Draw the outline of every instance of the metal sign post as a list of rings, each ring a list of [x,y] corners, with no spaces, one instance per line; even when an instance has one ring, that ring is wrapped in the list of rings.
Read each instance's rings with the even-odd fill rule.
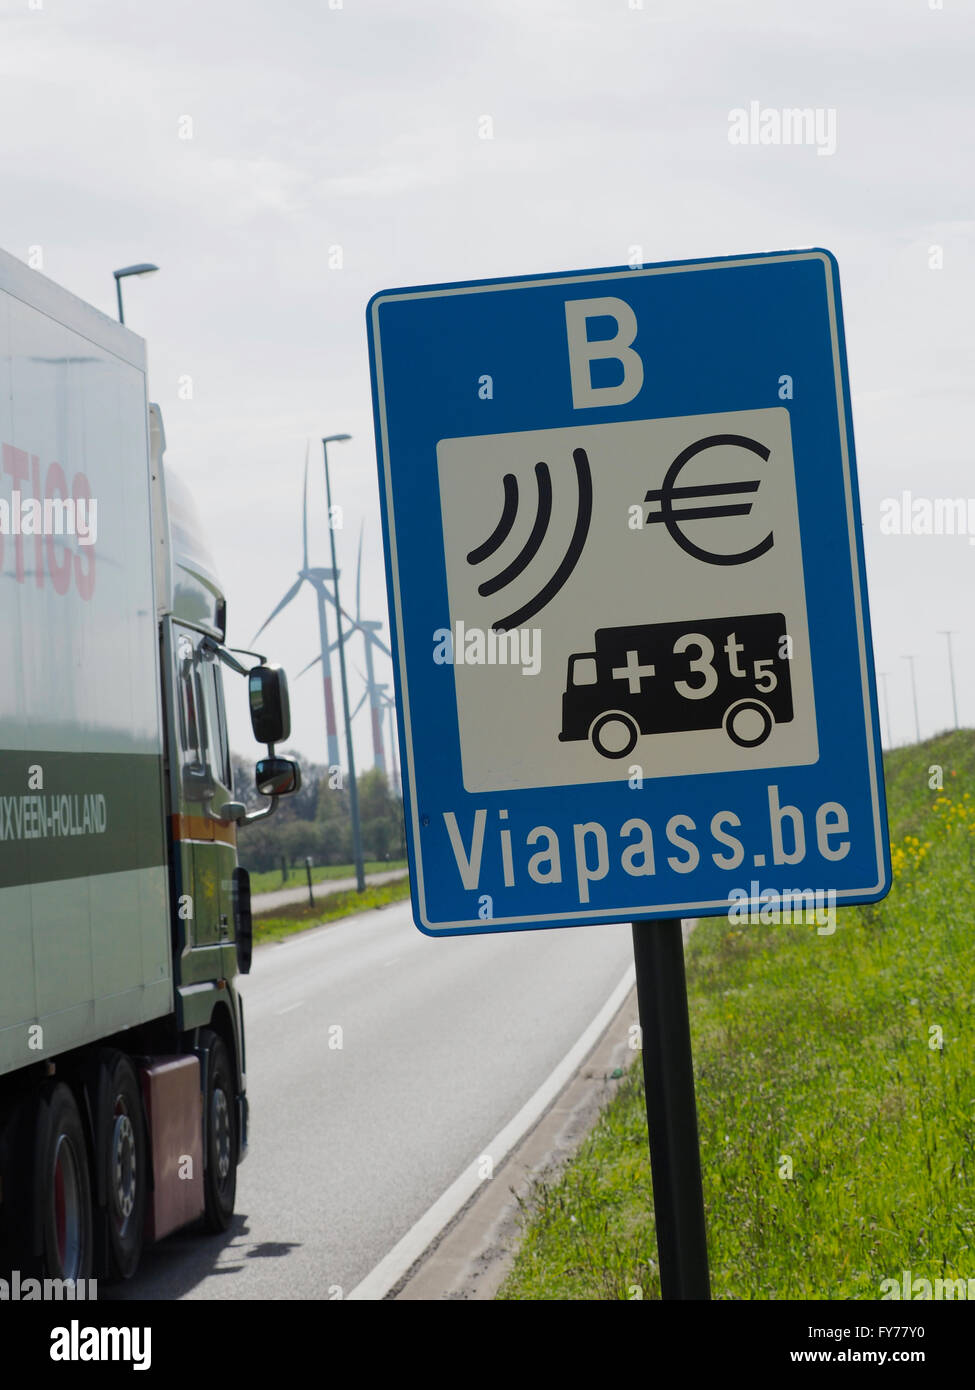
[[[710,1292],[705,1218],[696,1113],[681,919],[633,923],[633,935],[655,1215],[662,1299],[709,1300]]]

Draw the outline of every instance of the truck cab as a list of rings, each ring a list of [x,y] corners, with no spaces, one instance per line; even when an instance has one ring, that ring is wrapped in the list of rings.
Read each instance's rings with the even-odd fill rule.
[[[159,406],[149,404],[149,422],[155,571],[165,745],[165,781],[176,1026],[184,1036],[196,1038],[218,1026],[232,1070],[232,1094],[211,1096],[211,1113],[204,1118],[204,1137],[214,1149],[212,1166],[219,1170],[213,1201],[221,1211],[232,1212],[236,1169],[246,1152],[248,1123],[243,1008],[235,977],[249,971],[252,951],[249,875],[238,863],[238,828],[273,811],[279,797],[301,786],[298,765],[275,757],[273,744],[291,733],[285,674],[252,653],[250,670],[225,648],[227,603],[190,489],[165,463],[165,431]],[[255,733],[266,743],[278,776],[269,806],[249,813],[235,798],[228,728],[224,670],[236,687],[231,696],[248,699]],[[268,759],[258,763],[256,782],[265,786]]]

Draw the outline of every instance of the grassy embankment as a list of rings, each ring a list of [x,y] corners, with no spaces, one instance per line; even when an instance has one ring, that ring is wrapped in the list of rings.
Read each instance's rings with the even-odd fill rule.
[[[406,899],[410,892],[408,875],[398,880],[377,885],[369,885],[361,896],[353,889],[317,896],[313,905],[303,901],[275,908],[268,913],[254,913],[254,944],[282,939],[309,928]],[[286,883],[282,884],[279,870],[251,874],[251,895],[287,888],[307,888],[307,877],[294,870]],[[354,865],[344,866],[319,866],[312,869],[313,883],[355,877]],[[366,874],[406,869],[406,860],[382,861],[367,861],[364,866]]]
[[[410,894],[409,876],[379,885],[368,886],[361,896],[353,889],[316,897],[314,907],[305,902],[278,908],[267,914],[254,914],[254,940],[255,944],[284,938],[301,931],[341,918],[382,907],[408,898]]]
[[[713,1294],[722,1299],[880,1298],[884,1278],[969,1278],[975,1268],[975,732],[965,730],[891,753],[885,759],[895,885],[884,903],[839,911],[835,935],[818,935],[815,926],[733,926],[724,918],[701,919],[688,945],[687,970]],[[637,1059],[598,1124],[563,1175],[537,1184],[525,1211],[526,1229],[516,1262],[498,1297],[510,1299],[620,1299],[660,1297],[641,1067]],[[929,789],[929,766],[943,767],[944,790]]]
[[[292,868],[287,880],[283,880],[280,869],[261,872],[252,872],[250,876],[252,896],[279,890],[307,888],[307,875],[305,870]],[[355,878],[355,866],[351,864],[334,866],[312,866],[312,883],[316,884],[334,879]],[[406,859],[397,860],[366,861],[364,866],[366,874],[380,873],[406,867]]]

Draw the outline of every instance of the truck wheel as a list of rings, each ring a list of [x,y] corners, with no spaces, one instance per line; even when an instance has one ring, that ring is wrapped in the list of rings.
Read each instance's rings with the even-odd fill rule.
[[[44,1274],[52,1278],[79,1280],[89,1278],[92,1266],[93,1238],[92,1204],[86,1143],[78,1109],[70,1089],[63,1083],[57,1083],[43,1099],[38,1110],[34,1194],[36,1218],[41,1237]]]
[[[103,1058],[99,1098],[96,1160],[100,1167],[106,1198],[105,1208],[97,1213],[103,1239],[99,1247],[104,1251],[105,1275],[109,1282],[130,1279],[135,1272],[141,1256],[148,1177],[147,1142],[138,1077],[132,1062],[121,1052],[106,1052]]]
[[[209,1051],[205,1102],[207,1146],[204,1187],[205,1197],[204,1226],[209,1232],[219,1233],[227,1230],[232,1219],[235,1201],[238,1148],[235,1078],[227,1049],[221,1037],[210,1029],[201,1030],[200,1045]]]
[[[723,718],[723,728],[730,739],[739,746],[747,748],[757,747],[767,739],[774,725],[774,721],[768,706],[761,701],[749,698],[738,701],[729,707]]]
[[[590,737],[597,752],[606,758],[618,759],[627,756],[636,745],[639,729],[635,721],[628,714],[618,711],[611,711],[603,714],[596,719],[590,729]]]

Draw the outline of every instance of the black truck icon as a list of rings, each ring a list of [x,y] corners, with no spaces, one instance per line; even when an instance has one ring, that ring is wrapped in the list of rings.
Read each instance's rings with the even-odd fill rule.
[[[589,740],[604,758],[623,758],[633,750],[640,734],[658,734],[722,728],[730,739],[743,748],[757,747],[767,739],[775,724],[793,720],[790,670],[791,644],[783,614],[774,613],[599,629],[595,634],[595,650],[569,655],[559,741]]]

